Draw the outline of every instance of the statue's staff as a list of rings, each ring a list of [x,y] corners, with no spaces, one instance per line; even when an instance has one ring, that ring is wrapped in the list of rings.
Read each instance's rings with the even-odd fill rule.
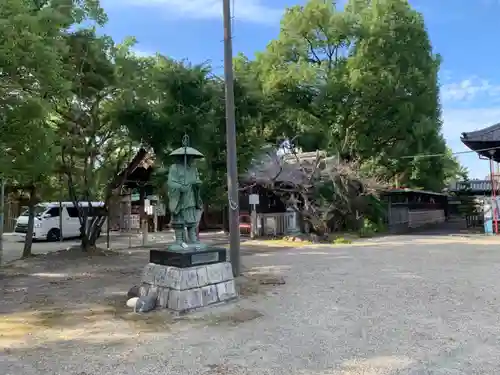
[[[189,136],[186,134],[185,134],[182,139],[182,145],[184,148],[184,170],[187,171],[187,149],[189,141]],[[186,172],[184,175],[184,185],[186,185]]]

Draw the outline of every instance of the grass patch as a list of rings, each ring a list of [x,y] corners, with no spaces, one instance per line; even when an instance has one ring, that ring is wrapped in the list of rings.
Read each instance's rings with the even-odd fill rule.
[[[284,239],[270,239],[268,240],[261,240],[249,241],[244,243],[245,246],[259,246],[280,247],[302,247],[312,245],[313,243],[309,241],[296,241]]]
[[[331,242],[334,244],[352,244],[353,241],[349,239],[347,239],[343,237],[337,237]]]

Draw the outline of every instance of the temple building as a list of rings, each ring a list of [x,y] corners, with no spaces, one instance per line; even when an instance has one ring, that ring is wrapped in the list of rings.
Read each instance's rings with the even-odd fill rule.
[[[466,146],[477,153],[480,159],[489,160],[489,165],[490,169],[489,178],[484,180],[472,180],[462,184],[463,186],[457,186],[456,188],[466,189],[474,195],[485,195],[483,208],[484,224],[484,231],[488,234],[498,234],[499,230],[500,209],[498,200],[498,196],[500,185],[500,172],[499,168],[500,158],[500,123],[475,131],[462,133],[461,140]]]

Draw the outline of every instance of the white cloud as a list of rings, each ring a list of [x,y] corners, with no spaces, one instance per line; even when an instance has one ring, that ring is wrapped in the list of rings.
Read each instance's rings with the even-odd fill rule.
[[[444,107],[443,112],[443,133],[447,139],[451,142],[455,139],[460,141],[461,133],[478,130],[500,122],[500,107],[456,109]]]
[[[164,11],[169,14],[184,18],[197,19],[210,19],[222,17],[222,0],[121,0],[118,4],[118,0],[109,0],[117,5],[130,4],[137,6],[157,8]],[[256,23],[273,23],[278,22],[284,10],[271,7],[264,5],[264,0],[232,0],[233,5],[232,12],[233,17],[237,20],[246,21]]]
[[[489,80],[480,78],[476,76],[457,82],[451,82],[452,76],[451,72],[442,72],[442,77],[447,83],[441,86],[441,96],[443,100],[443,134],[449,147],[455,152],[472,151],[461,142],[460,137],[463,132],[470,132],[484,128],[500,122],[500,106],[496,106],[500,98],[500,85],[493,83]],[[471,152],[458,155],[460,162],[469,169],[470,177],[479,178],[484,178],[489,172],[489,164],[486,160],[481,160],[476,153]]]
[[[441,96],[445,102],[471,101],[472,100],[479,97],[485,97],[490,99],[499,98],[500,96],[500,85],[492,84],[489,80],[472,77],[459,82],[443,84],[441,90]]]
[[[500,107],[459,109],[447,108],[443,108],[443,133],[450,148],[455,152],[470,151],[461,141],[460,138],[462,133],[481,129],[500,122]],[[458,155],[460,162],[469,169],[470,177],[477,178],[484,178],[489,172],[489,162],[479,159],[477,153],[470,153]]]

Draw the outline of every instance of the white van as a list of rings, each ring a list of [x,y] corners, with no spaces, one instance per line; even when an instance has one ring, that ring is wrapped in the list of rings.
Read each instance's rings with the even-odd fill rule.
[[[40,240],[56,241],[61,238],[74,238],[80,236],[80,223],[77,210],[73,202],[44,202],[35,206],[35,220],[33,234],[33,239]],[[28,228],[29,211],[26,210],[17,218],[14,232],[21,235],[26,235]],[[95,213],[104,208],[104,202],[90,202],[91,208],[89,214],[89,219]],[[86,202],[78,202],[81,207],[88,209],[90,203]],[[106,221],[102,229],[105,230]],[[62,230],[59,226],[62,221]]]

